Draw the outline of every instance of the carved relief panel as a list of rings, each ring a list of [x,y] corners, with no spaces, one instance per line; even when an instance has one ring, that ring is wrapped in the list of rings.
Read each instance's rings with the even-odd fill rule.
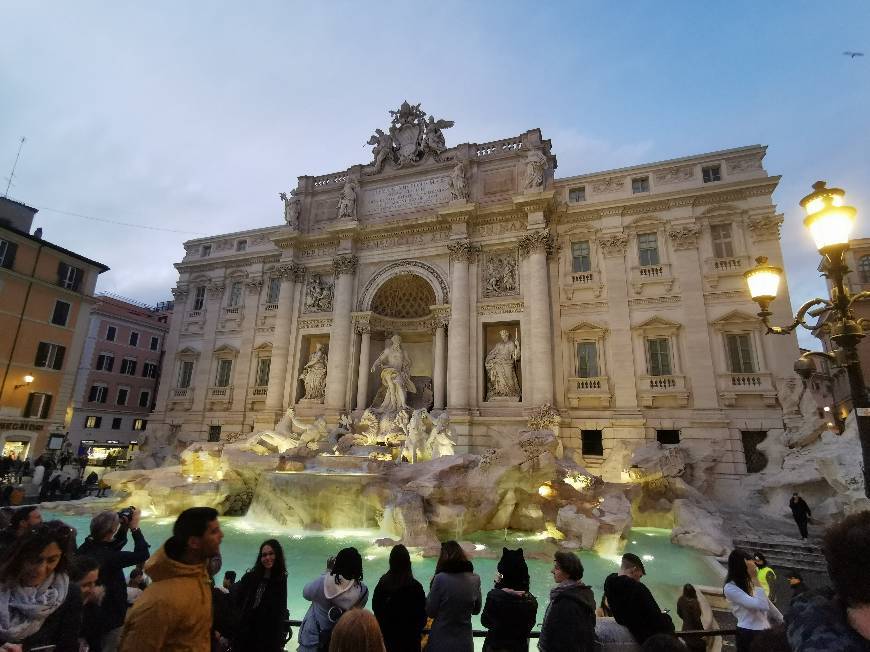
[[[488,297],[512,296],[519,294],[519,273],[517,249],[513,248],[508,250],[492,251],[484,252],[484,260],[481,268],[482,280],[481,278],[482,297]]]

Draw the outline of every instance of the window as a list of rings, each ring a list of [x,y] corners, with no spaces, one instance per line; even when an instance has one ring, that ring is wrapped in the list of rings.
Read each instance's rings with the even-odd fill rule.
[[[145,362],[143,365],[143,369],[142,376],[148,378],[157,378],[157,371],[158,367],[156,363],[150,362]]]
[[[126,406],[129,394],[129,388],[119,388],[117,393],[116,404],[122,406]]]
[[[191,383],[194,363],[191,361],[182,361],[179,369],[178,388],[189,388]]]
[[[589,430],[583,429],[581,432],[581,451],[582,455],[603,456],[603,441],[602,430]]]
[[[729,258],[734,256],[733,249],[731,224],[717,224],[711,226],[711,236],[713,245],[714,255],[717,258]]]
[[[269,283],[267,295],[266,302],[271,304],[278,303],[280,294],[281,281],[280,277],[272,277]]]
[[[230,378],[233,361],[230,359],[219,359],[218,364],[215,386],[220,387],[226,387],[230,385]]]
[[[44,419],[48,418],[52,400],[52,396],[49,394],[33,392],[29,394],[28,400],[25,409],[24,416],[28,418],[37,418]]]
[[[228,307],[236,307],[240,305],[242,290],[242,282],[232,282],[230,289],[230,293],[228,303]]]
[[[51,319],[51,324],[62,326],[66,326],[68,321],[71,307],[69,303],[63,301],[57,300],[55,304]]]
[[[870,282],[870,255],[865,255],[860,258],[858,265],[858,270],[860,279],[862,283],[866,283]]]
[[[108,326],[107,328],[105,340],[113,342],[116,340],[117,330],[116,326]]]
[[[591,261],[589,240],[580,242],[571,243],[572,259],[572,272],[574,273],[591,271]]]
[[[656,438],[658,442],[664,445],[677,445],[680,441],[680,431],[673,429],[656,429]]]
[[[139,407],[146,408],[150,407],[150,391],[146,390],[142,390],[139,395],[139,399],[138,403]]]
[[[137,363],[137,360],[132,358],[124,358],[121,363],[119,371],[122,374],[131,375],[135,375]]]
[[[17,244],[12,242],[0,239],[0,267],[9,269],[13,269],[13,266],[17,250]]]
[[[66,289],[70,289],[74,291],[78,291],[83,275],[83,271],[76,267],[71,266],[62,262],[58,266],[58,285]]]
[[[637,235],[638,241],[638,248],[639,262],[640,266],[655,266],[660,264],[659,254],[657,240],[657,235],[654,233],[643,233]]]
[[[643,177],[632,178],[632,191],[634,194],[648,192],[650,191],[649,180],[648,175]]]
[[[236,242],[236,251],[238,252],[242,252],[246,250],[247,242],[247,240],[243,239]]]
[[[133,431],[142,431],[146,429],[147,424],[147,420],[143,419],[135,419],[133,423]]]
[[[580,187],[571,188],[568,195],[569,203],[574,203],[581,202],[586,200],[586,195],[585,186],[578,186]]]
[[[139,337],[139,333],[131,330],[129,337],[129,346],[134,347],[138,346]]]
[[[667,376],[672,374],[670,354],[670,342],[668,338],[652,338],[646,340],[647,348],[647,356],[648,374],[651,376]]]
[[[268,386],[270,371],[271,358],[260,358],[257,365],[256,380],[256,386],[261,387]]]
[[[205,301],[206,287],[204,286],[198,286],[195,291],[193,310],[199,311],[203,309],[204,301]]]
[[[727,349],[729,361],[729,365],[731,373],[755,373],[757,370],[754,358],[752,343],[751,338],[751,334],[745,333],[743,334],[730,334],[726,335]]]
[[[767,431],[741,431],[741,437],[743,444],[746,467],[747,473],[757,473],[762,471],[767,467],[768,460],[765,454],[760,450],[758,450],[758,446],[767,436]]]
[[[62,369],[65,353],[65,347],[58,345],[44,342],[40,342],[38,345],[34,366],[44,368],[49,368],[57,370]]]
[[[149,349],[152,351],[157,351],[159,346],[159,338],[156,336],[152,336],[150,339]]]
[[[702,166],[702,175],[704,183],[717,182],[721,180],[721,165],[711,165],[709,166]]]
[[[85,422],[85,428],[92,429],[96,429],[101,427],[102,416],[87,416]]]
[[[590,341],[576,342],[576,357],[577,365],[576,369],[577,377],[582,378],[591,378],[599,376],[597,348],[596,342]]]
[[[96,370],[111,372],[113,368],[114,360],[114,356],[109,353],[104,353],[99,355],[97,359]]]
[[[206,257],[210,256],[212,250],[212,246],[209,244],[205,245],[202,245],[200,253],[201,257]]]
[[[105,403],[107,399],[107,385],[92,385],[89,392],[89,396],[88,401],[93,402]]]
[[[120,417],[116,417],[112,419],[111,429],[116,430],[117,430],[121,429],[122,423],[122,418]]]
[[[221,429],[220,424],[215,426],[209,426],[208,433],[208,442],[216,442],[220,441]]]

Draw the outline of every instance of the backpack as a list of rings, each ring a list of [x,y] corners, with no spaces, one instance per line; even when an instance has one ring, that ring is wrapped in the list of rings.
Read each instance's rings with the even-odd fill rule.
[[[330,647],[332,631],[339,618],[346,612],[339,607],[332,604],[327,612],[327,618],[330,624],[329,629],[319,629],[318,634],[318,652],[328,652]]]

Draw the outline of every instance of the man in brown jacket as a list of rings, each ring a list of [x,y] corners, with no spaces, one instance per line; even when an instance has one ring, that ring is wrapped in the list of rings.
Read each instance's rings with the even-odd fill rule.
[[[145,564],[144,570],[152,579],[152,583],[127,612],[119,648],[120,652],[209,652],[211,644],[212,605],[210,584],[206,563],[209,558],[218,555],[223,535],[219,525],[217,510],[205,507],[194,507],[181,512],[174,525],[173,535]]]

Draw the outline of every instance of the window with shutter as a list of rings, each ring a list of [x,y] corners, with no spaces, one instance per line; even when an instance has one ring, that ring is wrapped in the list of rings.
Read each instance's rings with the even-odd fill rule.
[[[655,338],[647,340],[648,374],[651,376],[666,376],[672,374],[669,346],[669,339],[665,338]]]
[[[193,310],[198,311],[202,310],[204,305],[206,290],[206,286],[198,286],[195,291],[194,299]]]
[[[129,393],[129,389],[125,388],[119,388],[117,395],[116,404],[122,406],[126,406],[128,398]]]
[[[34,392],[29,395],[25,410],[25,417],[30,418],[39,418],[44,419],[48,418],[52,398],[51,394],[39,393]]]
[[[17,248],[17,244],[12,242],[0,239],[0,267],[9,269],[13,269]]]
[[[75,267],[62,262],[60,262],[58,268],[58,285],[66,289],[78,291],[82,279],[83,273],[81,269]]]
[[[712,243],[713,243],[714,255],[717,258],[729,258],[734,256],[731,226],[730,224],[717,224],[710,227]]]
[[[637,235],[638,243],[639,265],[643,266],[652,266],[659,265],[659,255],[657,237],[656,233],[646,233]]]
[[[751,334],[730,334],[726,336],[727,348],[731,373],[753,373],[757,372],[751,338]]]
[[[145,408],[149,407],[150,403],[150,392],[146,390],[140,391],[138,406]]]
[[[51,319],[51,324],[62,326],[66,326],[68,321],[71,307],[69,303],[63,301],[57,300],[55,304]]]
[[[578,378],[593,378],[599,376],[598,363],[597,346],[596,342],[588,341],[576,343],[577,367],[576,372]]]
[[[588,241],[576,242],[571,244],[572,252],[572,272],[576,273],[583,272],[589,272],[591,268],[590,246]]]
[[[270,358],[260,358],[258,361],[256,381],[256,386],[261,387],[268,386],[271,360]]]
[[[156,351],[158,350],[159,342],[159,338],[153,335],[150,339],[150,343],[149,347],[151,351]]]
[[[215,386],[220,387],[226,387],[230,385],[230,380],[232,365],[232,360],[228,359],[221,359],[218,363],[218,369]]]
[[[274,303],[278,303],[280,294],[281,277],[275,277],[270,279],[267,296],[266,302],[274,304]]]
[[[189,388],[191,383],[193,369],[194,363],[191,361],[183,361],[180,366],[179,371],[178,388]]]
[[[107,326],[106,339],[108,341],[115,341],[117,332],[117,328],[114,326]]]
[[[48,367],[48,358],[51,345],[41,341],[38,345],[34,366],[42,368]]]
[[[122,422],[122,418],[120,417],[116,417],[114,418],[113,418],[111,427],[113,430],[117,430],[121,429]]]

